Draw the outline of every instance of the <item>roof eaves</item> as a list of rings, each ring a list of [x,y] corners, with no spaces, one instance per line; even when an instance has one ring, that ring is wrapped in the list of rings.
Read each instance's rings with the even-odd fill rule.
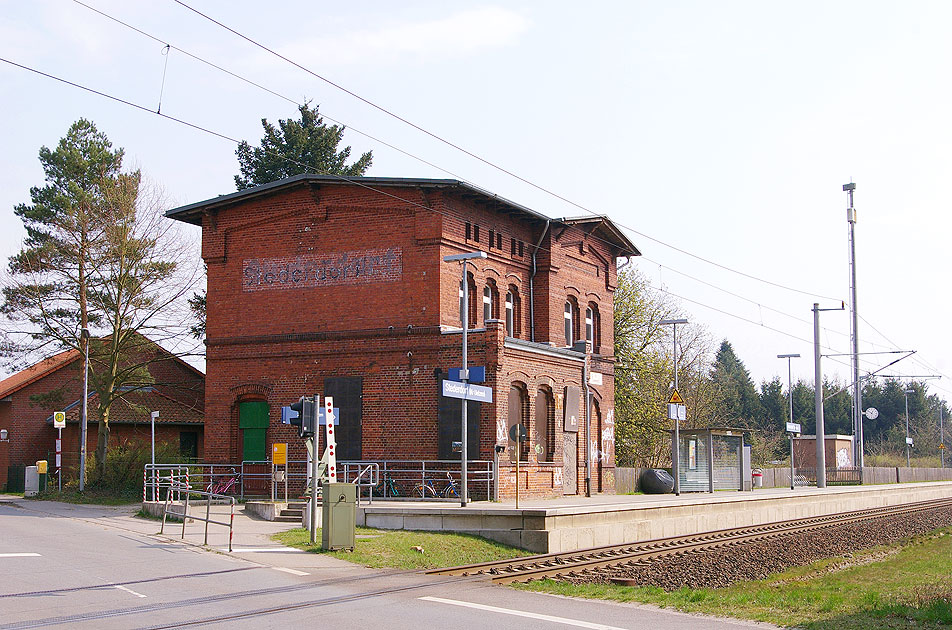
[[[351,184],[369,188],[391,186],[445,188],[459,188],[504,205],[542,221],[551,221],[551,218],[529,208],[464,181],[453,179],[402,178],[392,177],[365,177],[307,174],[301,174],[259,186],[238,191],[203,201],[171,209],[165,213],[166,217],[197,225],[201,225],[201,213],[213,209],[244,202],[254,198],[275,193],[283,189],[311,183]]]

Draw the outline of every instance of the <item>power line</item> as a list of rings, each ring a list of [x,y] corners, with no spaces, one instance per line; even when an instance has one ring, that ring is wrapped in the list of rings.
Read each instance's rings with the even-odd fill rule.
[[[305,104],[269,88],[193,53],[169,43],[162,39],[122,20],[87,4],[79,0],[72,0],[77,4],[158,43],[181,53],[192,59],[226,74],[245,83],[299,107],[304,106]],[[462,181],[467,181],[453,172],[370,134],[347,124],[323,112],[320,115],[334,123],[346,127],[351,131],[447,174]]]
[[[180,0],[174,0],[177,4],[251,44],[286,62],[371,107],[456,150],[537,190],[594,216],[604,216],[590,209],[485,158],[405,118],[283,55],[263,44]],[[617,225],[636,235],[708,264],[761,283],[809,296],[838,301],[840,300],[770,281],[716,262],[678,247],[618,222],[612,221]]]
[[[107,93],[24,65],[5,58],[0,57],[0,61],[27,71],[70,86],[148,113],[237,144],[238,140],[227,135],[173,116],[159,112],[138,104]],[[813,342],[779,329],[764,324],[674,293],[663,288],[651,287],[677,298],[703,307],[809,344]],[[342,182],[346,182],[434,213],[449,218],[447,214],[412,200],[402,198],[396,195],[352,179],[325,172],[324,174],[339,178]],[[279,156],[291,163],[307,168],[313,167],[290,159],[283,156]],[[732,294],[743,299],[748,299],[736,294]],[[265,151],[270,154],[279,155],[273,152]],[[539,248],[546,252],[548,248]],[[831,358],[835,362],[845,364]]]

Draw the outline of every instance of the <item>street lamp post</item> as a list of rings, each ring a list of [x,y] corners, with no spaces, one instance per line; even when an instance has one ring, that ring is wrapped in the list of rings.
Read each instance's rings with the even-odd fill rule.
[[[680,450],[679,423],[678,414],[674,414],[675,427],[674,432],[674,447],[672,450],[672,469],[674,480],[674,492],[677,497],[680,493],[679,473],[680,465]],[[661,325],[672,325],[673,337],[674,384],[674,390],[678,391],[678,366],[677,343],[677,325],[682,324],[687,324],[689,320],[682,318],[676,319],[665,319],[660,322]]]
[[[912,389],[904,389],[905,409],[905,429],[906,445],[907,467],[910,467],[910,449],[909,426],[908,394],[916,394],[916,390]]]
[[[152,411],[150,415],[151,421],[151,454],[152,474],[155,475],[155,422],[159,415],[159,411]]]
[[[452,262],[457,261],[462,263],[462,275],[463,299],[461,311],[462,335],[462,366],[460,377],[464,387],[468,382],[468,358],[467,354],[468,330],[468,305],[469,301],[467,275],[467,264],[469,260],[480,259],[487,259],[487,253],[479,251],[446,256],[442,259],[446,262]],[[462,437],[461,454],[461,480],[460,503],[461,507],[466,507],[468,500],[467,469],[468,445],[467,422],[468,402],[465,396],[461,402],[461,433]]]
[[[851,316],[852,367],[853,377],[853,425],[855,441],[854,446],[854,461],[859,468],[864,467],[864,440],[863,423],[862,386],[860,379],[858,340],[857,283],[856,266],[856,239],[855,234],[856,214],[853,204],[853,195],[857,184],[851,183],[843,185],[843,191],[848,193],[849,206],[847,210],[847,217],[849,225],[850,258]]]
[[[940,467],[945,469],[945,459],[944,455],[945,451],[944,428],[943,421],[943,409],[941,401],[939,407],[939,417],[940,439]]]
[[[793,354],[785,354],[777,355],[777,358],[786,358],[788,361],[788,392],[789,414],[790,422],[794,422],[793,413],[792,388],[792,373],[791,362],[792,358],[800,358],[800,354],[795,353]],[[795,469],[794,462],[794,445],[793,434],[791,431],[790,436],[790,462],[791,484],[791,489],[795,489],[794,473]]]
[[[80,440],[79,491],[82,492],[85,488],[85,475],[87,442],[88,384],[89,343],[90,337],[89,329],[85,327],[81,329],[81,338],[84,348],[84,363],[83,390],[81,411]]]

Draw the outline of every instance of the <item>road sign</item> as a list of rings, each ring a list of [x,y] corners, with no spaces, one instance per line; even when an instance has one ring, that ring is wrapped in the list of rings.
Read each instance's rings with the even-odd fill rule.
[[[465,384],[458,382],[445,379],[442,383],[442,396],[488,403],[492,403],[492,388],[471,384]]]
[[[794,433],[799,434],[802,432],[800,423],[788,422],[786,424],[786,431],[789,433]]]
[[[468,383],[480,383],[485,382],[485,366],[470,366],[468,369]],[[454,381],[461,382],[461,368],[450,368],[448,372],[449,379]]]
[[[272,463],[275,465],[287,465],[287,443],[273,443],[272,448]]]
[[[511,441],[516,442],[523,442],[527,441],[527,433],[526,429],[524,425],[520,423],[512,425],[509,430],[509,436]]]
[[[56,411],[53,415],[53,424],[54,428],[59,429],[65,428],[66,424],[66,419],[65,412],[61,411]]]
[[[674,420],[679,420],[683,421],[686,420],[686,405],[680,404],[674,404],[668,403],[668,418]]]
[[[937,448],[941,449],[945,449],[946,447],[944,443],[940,443],[939,447]]]
[[[914,442],[913,443],[913,438],[909,437],[907,437],[906,440],[906,444],[911,446]]]
[[[683,405],[685,401],[684,401],[677,390],[674,390],[671,397],[669,401],[670,404],[676,404]]]

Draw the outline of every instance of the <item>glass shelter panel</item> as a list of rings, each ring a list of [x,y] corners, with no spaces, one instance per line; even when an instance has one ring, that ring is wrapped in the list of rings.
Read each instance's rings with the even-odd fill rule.
[[[742,436],[736,435],[721,435],[715,434],[713,438],[714,454],[714,489],[731,489],[736,490],[740,489]]]
[[[679,483],[681,492],[705,492],[709,490],[710,481],[708,436],[706,434],[690,435],[681,434],[680,439],[680,448]]]

